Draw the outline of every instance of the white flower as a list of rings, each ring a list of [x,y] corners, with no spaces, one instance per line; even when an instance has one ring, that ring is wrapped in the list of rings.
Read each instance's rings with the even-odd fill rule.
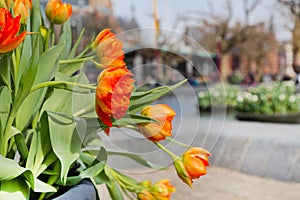
[[[205,92],[199,92],[198,96],[200,97],[198,98],[203,98],[205,96],[204,93]]]
[[[281,101],[285,100],[286,96],[285,94],[280,94],[279,97],[280,102]]]
[[[253,102],[257,102],[258,100],[258,96],[256,95],[252,95],[251,99]]]
[[[291,102],[295,102],[296,100],[296,99],[295,95],[293,95],[289,97],[289,101]]]
[[[246,91],[245,95],[244,95],[246,99],[251,99],[251,95],[252,97],[251,93],[247,92]]]
[[[239,102],[243,102],[244,98],[242,95],[238,95],[237,98],[238,103]]]

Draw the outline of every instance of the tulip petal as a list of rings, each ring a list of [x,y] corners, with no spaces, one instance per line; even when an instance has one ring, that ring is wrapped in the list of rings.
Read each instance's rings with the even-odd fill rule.
[[[11,14],[5,9],[4,8],[0,8],[0,53],[5,53],[10,51],[14,49],[23,42],[24,39],[27,33],[28,32],[24,31],[20,34],[17,36],[15,35],[19,32],[20,26],[20,15],[15,18],[13,18]]]

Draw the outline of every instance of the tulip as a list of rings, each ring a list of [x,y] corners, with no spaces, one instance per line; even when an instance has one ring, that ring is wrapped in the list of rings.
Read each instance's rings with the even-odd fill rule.
[[[68,20],[72,13],[72,7],[70,4],[64,3],[63,4],[62,0],[49,0],[47,4],[46,3],[45,11],[47,19],[49,20],[51,24],[61,24]]]
[[[192,179],[196,179],[206,174],[206,166],[209,166],[208,156],[212,155],[207,151],[206,150],[199,147],[193,147],[189,149],[183,154],[181,159],[175,161],[175,166],[178,176],[186,183],[191,187],[193,182]]]
[[[96,91],[96,112],[101,121],[106,125],[110,127],[112,126],[112,118],[119,119],[124,116],[130,103],[130,97],[133,89],[133,85],[134,79],[130,78],[134,75],[126,68],[122,66],[118,67],[111,67],[104,69],[98,77],[98,83]]]
[[[186,169],[181,159],[181,158],[174,161],[174,164],[177,174],[181,180],[192,188],[192,180],[190,175]]]
[[[5,53],[10,51],[16,48],[23,41],[25,37],[27,32],[25,31],[24,31],[17,36],[18,31],[19,33],[20,25],[20,15],[15,18],[13,18],[10,12],[4,8],[0,8],[0,53]]]
[[[148,181],[149,185],[146,185],[146,188],[145,185],[146,184],[138,184],[144,187],[144,190],[143,190],[137,194],[138,200],[169,200],[171,195],[175,190],[175,187],[170,184],[170,180],[166,179],[164,179],[157,182],[152,186],[150,181]]]
[[[141,192],[137,194],[138,200],[156,200],[154,196],[152,195],[150,191],[146,190],[145,190],[141,191]]]
[[[10,9],[10,0],[0,0],[0,8],[4,8],[8,10]]]
[[[21,22],[24,23],[25,23],[30,14],[30,10],[32,9],[32,0],[14,0],[14,15],[16,16],[21,15]]]
[[[141,115],[143,115],[151,118],[157,121],[158,122],[155,122],[143,123],[139,125],[140,132],[148,139],[154,142],[158,142],[165,139],[168,136],[172,136],[172,121],[175,115],[176,115],[175,111],[168,106],[169,105],[162,104],[159,104],[155,105],[151,105],[146,107],[141,111]]]
[[[170,180],[165,179],[157,182],[152,186],[150,190],[151,194],[156,198],[154,199],[161,200],[169,200],[172,192],[175,192],[175,187],[170,184]]]
[[[123,46],[122,47],[122,42],[118,40],[114,34],[110,32],[110,29],[103,29],[97,36],[94,43],[94,47],[99,58],[100,62],[100,66],[105,68],[109,66],[125,66],[126,64],[124,61],[124,51],[122,50]]]

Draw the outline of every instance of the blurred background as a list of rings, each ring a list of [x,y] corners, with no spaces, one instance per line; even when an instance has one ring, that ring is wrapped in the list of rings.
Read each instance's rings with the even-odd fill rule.
[[[110,28],[123,43],[127,66],[134,72],[136,84],[151,88],[160,85],[173,84],[186,78],[188,83],[157,102],[170,104],[177,114],[174,124],[174,137],[179,140],[197,146],[202,146],[212,152],[211,164],[222,168],[214,167],[209,172],[211,178],[204,177],[199,183],[207,184],[205,190],[197,186],[192,195],[187,188],[178,187],[178,196],[173,199],[183,199],[182,194],[191,195],[192,199],[204,198],[214,199],[297,199],[300,195],[300,139],[299,135],[300,121],[300,0],[184,0],[64,0],[73,5],[73,14],[71,19],[73,39],[75,40],[85,28],[82,44],[88,43],[103,29]],[[168,164],[168,160],[163,156],[151,155],[152,144],[144,142],[140,145],[131,133],[121,134],[113,134],[114,129],[109,138],[104,138],[109,146],[136,153],[143,149],[143,157],[149,149],[149,159],[158,164]],[[121,162],[117,158],[109,163],[114,167],[123,168],[130,172],[136,172],[137,164]],[[85,70],[91,82],[95,82],[99,71],[92,63],[86,63]],[[255,177],[236,174],[230,171],[225,171],[222,167],[248,174],[268,178],[268,181]],[[139,178],[148,174],[135,174]],[[153,173],[147,177],[156,178]],[[47,0],[41,0],[42,4],[46,4]],[[176,179],[171,175],[170,179]]]
[[[176,68],[196,84],[215,82],[218,77],[231,83],[237,83],[248,84],[293,78],[297,81],[296,73],[300,70],[298,66],[300,62],[299,54],[300,20],[300,8],[298,0],[247,0],[235,1],[231,0],[197,1],[188,0],[183,1],[163,0],[67,0],[73,7],[72,23],[74,39],[80,34],[81,30],[85,27],[85,41],[88,42],[97,33],[105,28],[110,28],[116,33],[123,33],[128,30],[136,30],[130,34],[122,34],[123,38],[125,51],[129,52],[126,58],[129,66],[145,63],[149,63],[151,59],[158,57],[157,53],[141,50],[132,51],[146,44],[161,47],[160,62]],[[188,57],[192,66],[178,56],[172,55],[170,52]],[[211,65],[216,65],[221,77],[213,73]],[[197,42],[204,49],[195,49],[192,42]],[[177,33],[176,37],[170,36],[170,32],[164,30],[170,30]],[[142,31],[148,27],[153,27],[155,31]],[[149,78],[161,79],[163,76],[165,82],[166,77],[162,75]],[[213,60],[214,63],[207,61],[208,58]]]

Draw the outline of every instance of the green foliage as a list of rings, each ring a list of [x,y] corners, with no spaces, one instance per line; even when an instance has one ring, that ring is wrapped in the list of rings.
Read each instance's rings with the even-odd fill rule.
[[[74,185],[86,178],[96,184],[106,184],[108,191],[113,199],[124,199],[123,194],[138,192],[140,188],[135,180],[109,168],[106,164],[108,156],[123,156],[149,168],[159,169],[163,168],[148,161],[141,156],[132,153],[107,150],[98,134],[107,128],[98,118],[95,112],[95,85],[91,85],[82,69],[85,63],[94,59],[95,53],[91,42],[85,47],[83,51],[78,53],[78,48],[84,33],[83,30],[76,43],[72,44],[70,21],[63,24],[61,34],[54,34],[53,26],[46,28],[41,13],[39,1],[33,1],[33,7],[27,24],[21,27],[29,32],[22,44],[12,51],[5,54],[0,55],[0,179],[0,199],[18,199],[22,200],[50,198],[61,187]],[[118,120],[113,120],[113,127],[123,127],[138,130],[140,123],[157,122],[152,119],[138,114],[142,109],[164,95],[184,84],[186,79],[174,85],[158,87],[148,91],[137,88],[132,94],[129,108],[125,116]],[[46,37],[41,32],[46,29]]]
[[[270,84],[263,84],[256,87],[250,88],[244,92],[238,95],[236,109],[240,112],[245,112],[271,115],[276,114],[280,114],[295,113],[300,111],[300,107],[299,102],[300,102],[300,98],[299,94],[296,94],[296,88],[293,82],[277,82]]]
[[[205,109],[209,108],[213,106],[227,106],[232,107],[236,106],[237,102],[237,95],[241,92],[241,88],[240,87],[236,85],[224,84],[217,84],[210,87],[208,91],[202,91],[198,93],[198,103],[200,107]]]

